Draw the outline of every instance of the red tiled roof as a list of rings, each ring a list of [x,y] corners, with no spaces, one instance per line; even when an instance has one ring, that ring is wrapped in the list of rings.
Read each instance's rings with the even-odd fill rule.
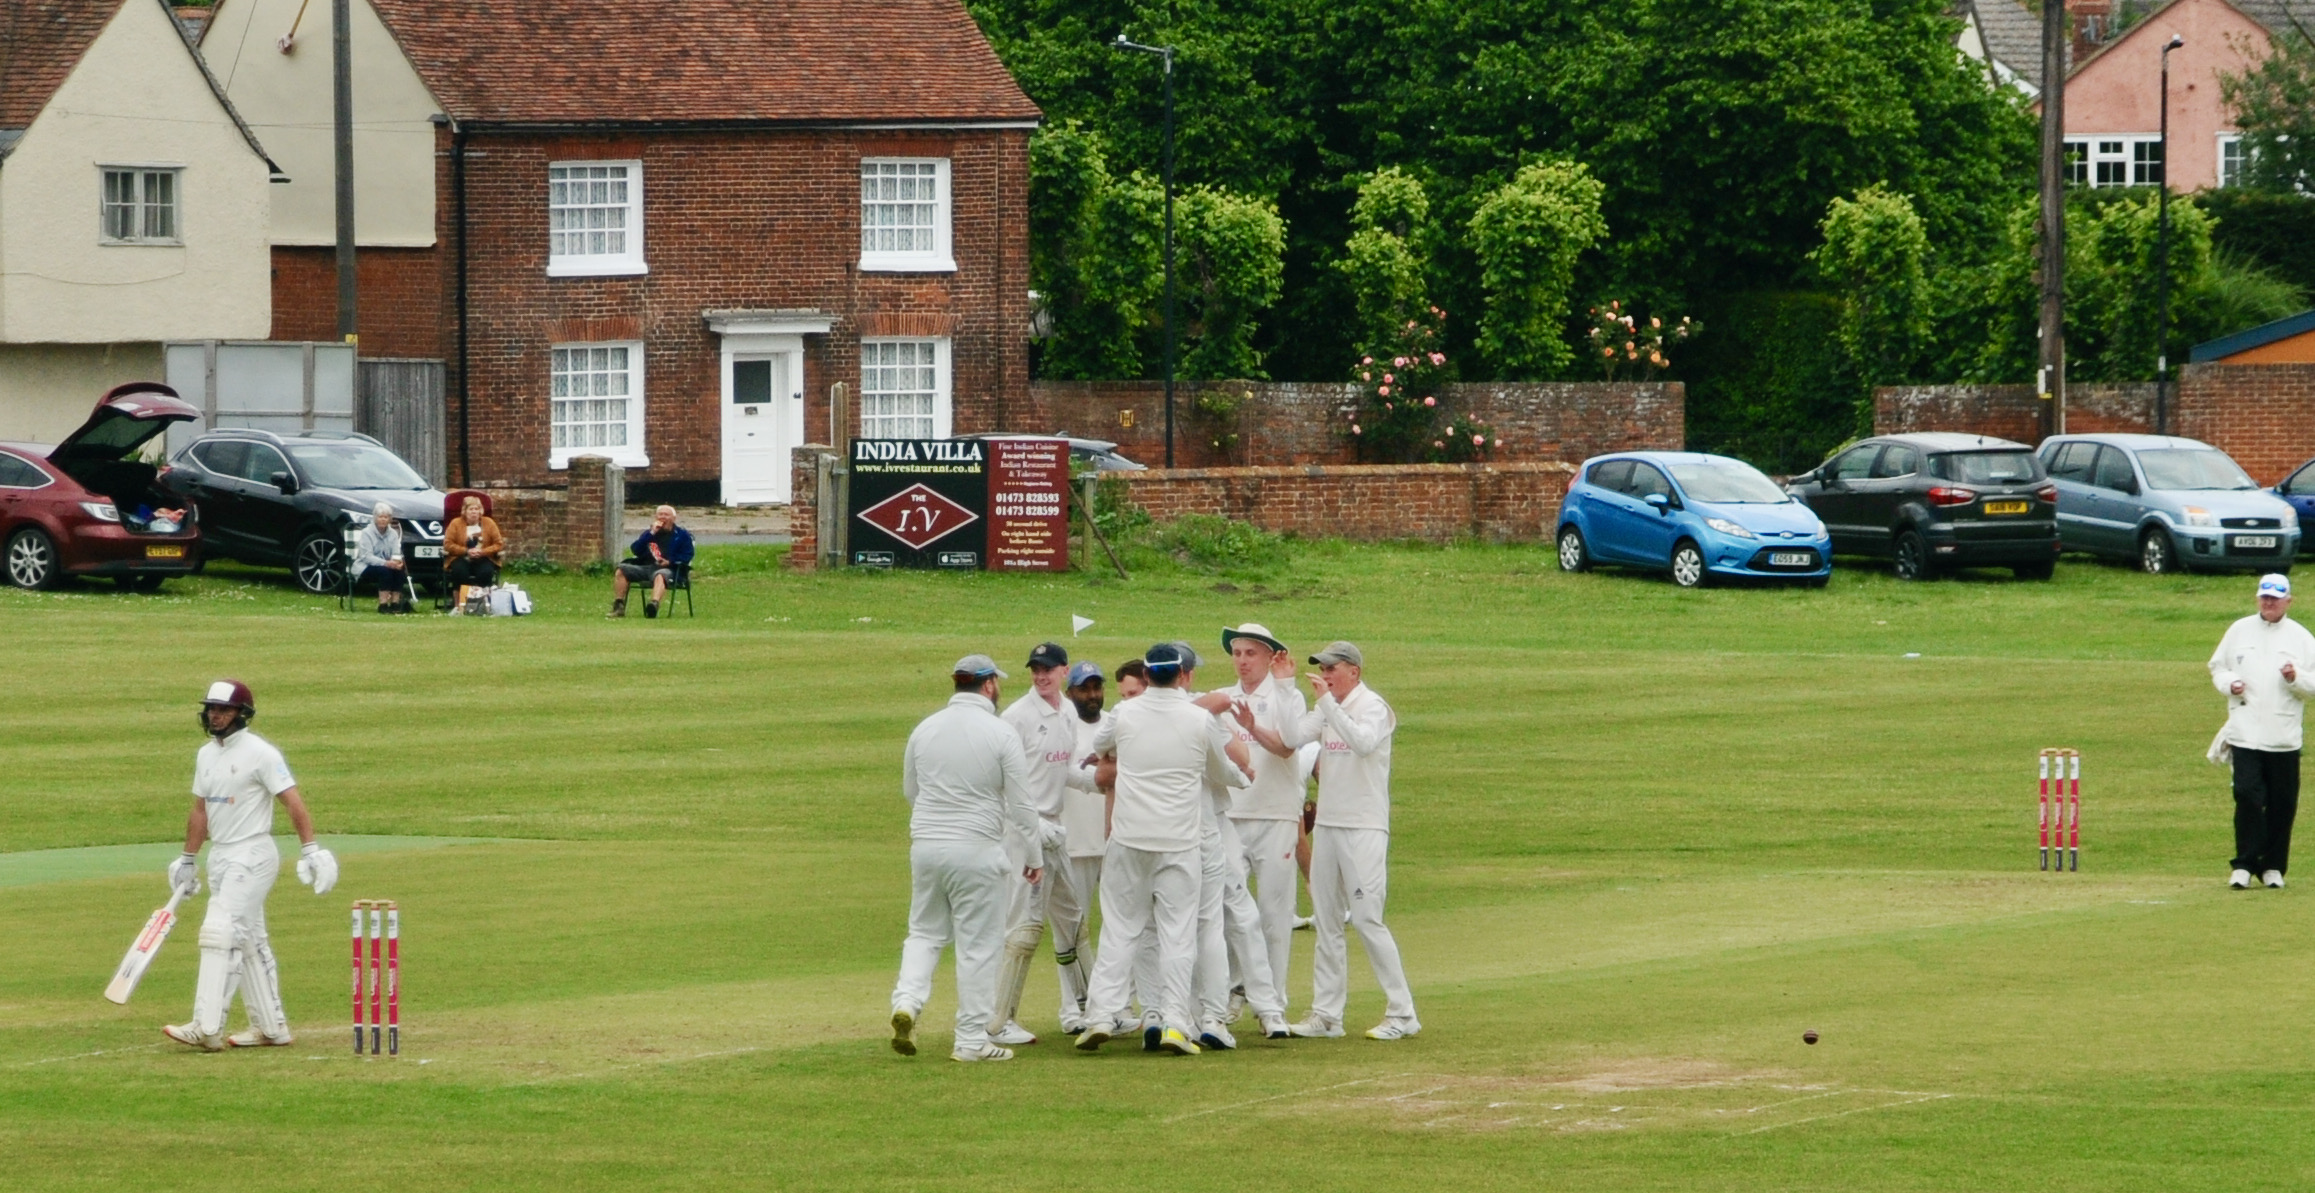
[[[0,4],[0,128],[28,128],[120,7],[124,0],[7,0]]]
[[[1003,66],[959,0],[654,0],[650,2],[546,3],[541,0],[371,0],[427,85],[452,116],[467,121],[527,123],[703,121],[898,121],[1033,120],[1040,114]]]

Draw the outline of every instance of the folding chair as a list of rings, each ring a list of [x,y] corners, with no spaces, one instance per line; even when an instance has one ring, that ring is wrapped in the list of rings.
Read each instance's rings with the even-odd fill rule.
[[[355,565],[361,526],[357,525],[344,529],[339,563],[343,583],[340,592],[341,611],[350,611],[360,574]],[[416,609],[417,596],[414,582],[406,562],[401,575],[409,608]]]

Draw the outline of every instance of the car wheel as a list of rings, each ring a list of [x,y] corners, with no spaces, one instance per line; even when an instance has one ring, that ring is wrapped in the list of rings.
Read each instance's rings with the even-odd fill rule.
[[[1701,587],[1708,583],[1710,574],[1700,547],[1692,541],[1683,540],[1675,545],[1670,561],[1671,576],[1675,584],[1684,588],[1694,588]]]
[[[119,577],[118,582],[124,590],[146,593],[154,593],[161,590],[165,577],[151,573]]]
[[[1592,565],[1588,550],[1588,546],[1580,529],[1572,524],[1562,528],[1558,538],[1557,547],[1559,565],[1564,572],[1578,573],[1588,571]]]
[[[2015,578],[2022,581],[2048,581],[2054,576],[2055,561],[2047,561],[2035,564],[2015,566],[2012,570]]]
[[[342,589],[344,582],[342,571],[343,544],[341,540],[318,534],[301,539],[293,558],[293,571],[299,586],[310,594],[333,595]]]
[[[5,550],[5,563],[8,581],[15,586],[26,589],[53,588],[62,574],[54,543],[45,532],[31,526],[19,530],[8,539]]]
[[[2147,574],[2156,575],[2174,574],[2182,569],[2173,541],[2165,530],[2155,529],[2147,532],[2140,541],[2138,559],[2140,569]]]
[[[1918,532],[1909,529],[1901,532],[1896,539],[1894,555],[1894,571],[1899,580],[1922,581],[1935,579],[1935,572],[1927,545]]]

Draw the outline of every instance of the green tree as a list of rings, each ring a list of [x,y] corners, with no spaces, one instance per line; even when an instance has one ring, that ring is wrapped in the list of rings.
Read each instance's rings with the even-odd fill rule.
[[[1264,379],[1261,356],[1253,344],[1259,316],[1276,302],[1282,285],[1285,229],[1273,203],[1213,187],[1195,187],[1179,197],[1177,234],[1181,289],[1190,297],[1180,374],[1193,379],[1247,378]]]
[[[1841,302],[1838,340],[1845,367],[1869,402],[1871,386],[1909,381],[1931,329],[1931,296],[1927,270],[1929,243],[1925,225],[1908,197],[1875,183],[1850,198],[1834,198],[1820,226],[1824,243],[1811,255],[1818,275]]]
[[[1574,359],[1565,329],[1578,258],[1608,234],[1601,207],[1605,186],[1580,162],[1547,161],[1523,167],[1511,181],[1484,196],[1468,224],[1470,240],[1480,265],[1485,304],[1476,344],[1500,379],[1537,380],[1564,375]]]
[[[1036,360],[1039,376],[1064,379],[1130,378],[1142,375],[1149,311],[1158,294],[1162,276],[1162,193],[1139,177],[1113,178],[1099,137],[1077,121],[1067,119],[1040,130],[1030,143],[1031,280],[1042,299],[1047,329]]]
[[[1390,167],[1372,174],[1361,186],[1351,212],[1354,230],[1334,266],[1350,291],[1356,322],[1351,346],[1365,355],[1389,355],[1399,344],[1408,323],[1430,323],[1429,279],[1431,250],[1437,236],[1430,220],[1430,201],[1421,183],[1405,171]]]
[[[2221,73],[2221,95],[2235,114],[2246,154],[2244,184],[2270,191],[2295,192],[2306,189],[2311,168],[2315,168],[2315,43],[2293,16],[2294,29],[2275,38],[2269,55],[2240,74]]]

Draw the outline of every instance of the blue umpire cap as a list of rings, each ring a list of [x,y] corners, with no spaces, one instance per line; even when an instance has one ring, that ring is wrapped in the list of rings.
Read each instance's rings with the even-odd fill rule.
[[[1099,665],[1090,661],[1081,661],[1071,667],[1067,676],[1067,686],[1075,687],[1090,681],[1096,683],[1105,683],[1105,673]]]

